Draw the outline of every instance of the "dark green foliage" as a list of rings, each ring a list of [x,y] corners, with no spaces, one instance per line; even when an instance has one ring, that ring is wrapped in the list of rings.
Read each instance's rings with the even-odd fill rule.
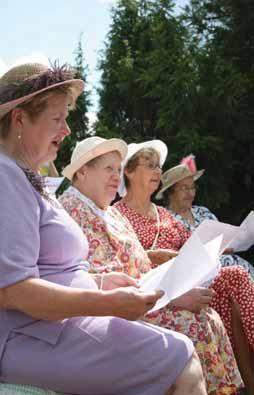
[[[56,166],[60,174],[65,166],[70,162],[71,154],[77,142],[85,138],[89,135],[88,130],[88,119],[87,115],[90,102],[89,98],[90,94],[85,87],[85,91],[81,94],[77,100],[75,110],[71,111],[67,119],[68,124],[71,130],[70,136],[66,137],[61,146],[56,162]],[[81,36],[76,51],[74,52],[76,56],[75,61],[74,69],[76,70],[76,78],[81,78],[86,84],[87,72],[87,66],[84,65],[84,56],[82,46],[82,34]]]
[[[232,222],[239,223],[253,206],[254,182],[253,184],[254,168],[251,154],[254,149],[253,126],[254,128],[253,91],[254,19],[254,5],[252,1],[226,0],[192,0],[186,14],[194,37],[203,43],[200,47],[199,72],[202,85],[206,90],[203,103],[208,103],[210,116],[201,116],[205,121],[205,131],[207,132],[212,125],[214,132],[221,140],[222,152],[217,158],[221,174],[218,178],[219,183],[224,180],[221,186],[218,182],[218,186],[227,198],[219,200],[219,204],[213,204],[214,207],[220,207],[219,215]],[[214,169],[209,167],[209,179],[215,178]],[[212,199],[218,203],[217,194],[211,189]]]
[[[106,47],[101,59],[99,68],[102,72],[100,95],[100,107],[96,129],[99,135],[123,137],[128,142],[159,138],[167,143],[169,150],[167,167],[177,164],[182,157],[190,153],[196,154],[198,168],[206,168],[205,176],[199,181],[199,203],[206,205],[223,219],[237,224],[253,206],[254,182],[254,162],[251,157],[254,150],[253,124],[254,118],[253,62],[254,52],[254,0],[192,0],[181,16],[176,17],[173,12],[173,2],[169,0],[146,1],[122,0],[112,9],[112,23],[107,39]]]

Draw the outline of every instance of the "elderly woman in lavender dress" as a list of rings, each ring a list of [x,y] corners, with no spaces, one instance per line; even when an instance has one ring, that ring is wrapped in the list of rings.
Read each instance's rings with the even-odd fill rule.
[[[82,231],[53,197],[48,195],[37,172],[44,163],[55,159],[61,142],[70,132],[66,120],[70,106],[83,89],[83,81],[73,79],[71,72],[63,68],[49,69],[41,64],[26,64],[9,70],[0,80],[0,130],[1,140],[0,165],[0,299],[0,391],[6,394],[14,388],[14,394],[50,394],[54,391],[75,395],[154,395],[185,394],[206,395],[205,385],[199,360],[189,339],[183,335],[140,322],[133,322],[149,310],[161,296],[161,292],[143,293],[137,289],[135,280],[124,274],[115,273],[109,274],[91,276],[85,269],[83,260],[87,258],[88,246]],[[122,141],[118,146],[122,159],[126,153],[126,145]]]

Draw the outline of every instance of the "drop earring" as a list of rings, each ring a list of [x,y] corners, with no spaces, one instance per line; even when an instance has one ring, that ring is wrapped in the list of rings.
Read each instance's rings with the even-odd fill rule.
[[[19,132],[18,134],[18,138],[20,141],[21,137],[21,132]]]

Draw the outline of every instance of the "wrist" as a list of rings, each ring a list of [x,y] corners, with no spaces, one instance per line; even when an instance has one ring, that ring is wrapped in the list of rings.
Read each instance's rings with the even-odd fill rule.
[[[185,301],[182,295],[170,301],[169,305],[171,306],[169,307],[175,307],[184,308],[185,306]]]
[[[114,308],[113,308],[115,304],[114,291],[105,291],[103,290],[87,291],[88,290],[84,291],[83,301],[86,300],[88,309],[88,311],[83,312],[82,316],[83,315],[100,316],[111,316],[115,314],[113,314]]]

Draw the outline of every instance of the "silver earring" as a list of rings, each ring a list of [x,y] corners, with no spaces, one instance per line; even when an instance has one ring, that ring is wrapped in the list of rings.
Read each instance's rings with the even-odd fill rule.
[[[19,141],[21,138],[21,133],[19,131],[18,136]]]

